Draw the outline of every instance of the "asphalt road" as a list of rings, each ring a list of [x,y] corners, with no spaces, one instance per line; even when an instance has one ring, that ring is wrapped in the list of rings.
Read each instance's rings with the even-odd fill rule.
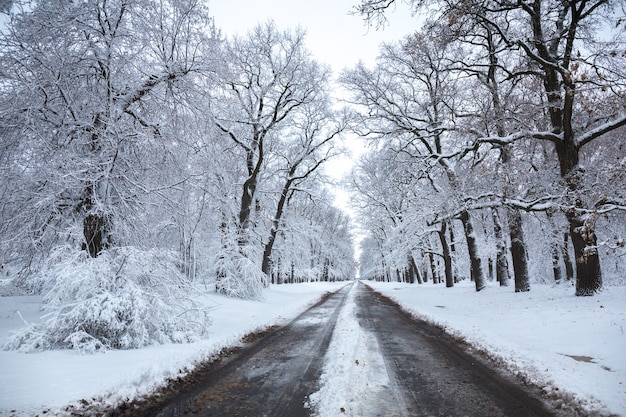
[[[352,286],[348,285],[311,308],[284,327],[270,330],[242,348],[235,349],[219,361],[201,368],[185,379],[172,384],[167,390],[137,404],[131,404],[107,414],[111,416],[197,416],[245,416],[296,417],[313,415],[308,406],[308,396],[319,389],[318,381],[323,369],[323,361],[340,311]],[[486,361],[468,353],[451,338],[437,328],[409,317],[388,300],[378,295],[362,284],[356,284],[357,321],[364,331],[374,335],[380,346],[394,401],[383,401],[363,414],[368,416],[473,417],[534,417],[557,416],[528,388],[496,369]],[[343,415],[338,409],[337,416]]]
[[[361,284],[357,289],[356,302],[358,307],[357,316],[360,326],[367,331],[374,333],[382,352],[390,379],[399,392],[395,393],[404,400],[403,406],[407,416],[434,417],[444,416],[501,417],[527,417],[556,416],[539,399],[517,381],[499,371],[486,361],[468,353],[452,338],[436,327],[422,321],[415,320],[400,310],[392,303]]]

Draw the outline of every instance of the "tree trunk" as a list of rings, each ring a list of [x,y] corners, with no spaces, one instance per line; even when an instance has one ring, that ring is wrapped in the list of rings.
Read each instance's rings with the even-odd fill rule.
[[[418,278],[418,274],[419,274],[415,266],[415,262],[411,253],[407,254],[407,265],[408,281],[410,284],[414,284]]]
[[[456,247],[454,231],[454,226],[452,222],[450,222],[448,227],[449,231],[450,239],[450,253],[452,265],[453,280],[455,284],[459,282],[457,266],[457,260]]]
[[[284,185],[281,194],[272,223],[269,237],[264,249],[262,264],[262,272],[268,276],[270,275],[272,261],[271,257],[273,248],[280,224],[284,211],[288,196],[293,180],[289,179]]]
[[[329,280],[329,260],[326,258],[325,257],[323,264],[322,281],[324,282],[328,282]]]
[[[410,269],[413,273],[413,275],[417,280],[418,284],[422,284],[422,278],[416,263],[414,257],[411,253],[409,256],[409,265]]]
[[[570,233],[572,241],[576,263],[576,296],[592,296],[602,287],[602,277],[595,233],[595,216],[590,214],[588,215],[581,215],[572,211],[566,213],[570,226]]]
[[[520,211],[513,209],[508,211],[508,223],[511,242],[511,252],[514,271],[515,292],[526,292],[530,290],[529,276],[528,271],[527,256],[525,240],[522,225],[522,219]]]
[[[248,242],[248,238],[247,234],[250,227],[252,208],[255,201],[255,194],[258,183],[259,175],[264,159],[264,150],[263,137],[265,136],[258,133],[255,126],[253,137],[253,146],[247,150],[246,161],[248,177],[243,184],[240,210],[239,215],[239,229],[240,227],[239,245],[244,247]]]
[[[486,284],[477,242],[473,226],[468,211],[464,211],[458,216],[463,224],[465,233],[466,240],[468,247],[468,253],[470,258],[471,274],[471,278],[475,283],[476,291],[480,291],[485,288]]]
[[[492,214],[494,226],[494,232],[496,240],[497,255],[496,258],[496,277],[501,286],[507,286],[510,278],[506,248],[506,243],[502,231],[502,227],[500,217],[497,209],[492,207]]]
[[[263,256],[262,261],[262,271],[266,276],[270,277],[272,270],[272,262],[271,255],[273,247],[275,241],[276,233],[273,228],[270,234],[270,237],[264,248]]]
[[[415,277],[414,272],[411,266],[409,264],[406,269],[406,282],[411,284],[415,283]]]
[[[576,141],[573,121],[575,102],[576,82],[570,71],[562,71],[555,63],[560,61],[554,56],[554,51],[548,46],[553,40],[544,38],[545,34],[541,2],[536,3],[530,15],[535,44],[539,59],[532,58],[541,66],[544,89],[548,102],[548,111],[553,132],[561,135],[560,140],[554,142],[559,163],[560,173],[568,188],[571,209],[566,212],[576,263],[576,296],[592,296],[602,287],[602,277],[595,233],[595,217],[584,213],[583,201],[578,197],[583,191],[584,169],[579,165],[580,149]],[[574,39],[581,20],[589,14],[582,12],[584,5],[577,9],[570,6],[568,36],[570,40]],[[565,48],[560,62],[572,62],[573,48]]]
[[[574,256],[576,264],[576,296],[593,296],[602,286],[602,276],[595,232],[595,215],[584,213],[582,202],[577,196],[582,190],[581,177],[584,173],[578,165],[578,154],[572,155],[573,151],[562,150],[563,146],[557,146],[561,165],[561,173],[565,179],[573,199],[573,207],[565,213],[569,224],[569,231],[574,251]],[[560,159],[565,158],[572,158],[570,161]]]
[[[553,216],[553,212],[549,210],[545,212],[546,214],[551,231],[551,235],[550,248],[552,261],[553,271],[553,275],[555,282],[560,282],[563,276],[563,273],[561,265],[561,256],[562,252],[560,234],[557,230]]]
[[[109,247],[109,226],[107,216],[101,212],[93,212],[95,196],[98,190],[98,185],[91,184],[85,188],[81,203],[77,209],[81,212],[86,213],[83,222],[83,236],[84,240],[81,248],[86,251],[90,257],[95,258],[105,249]],[[102,200],[106,200],[104,197]]]
[[[558,246],[555,242],[551,242],[551,254],[553,271],[553,275],[555,282],[559,282],[562,278],[562,270],[560,265],[560,261],[559,250]]]
[[[566,277],[568,281],[574,278],[574,268],[572,264],[568,248],[569,238],[569,233],[564,231],[563,236],[563,246],[561,247],[562,251],[562,255],[565,267]]]
[[[431,251],[429,254],[429,261],[433,284],[437,284],[438,280],[438,274],[436,266],[434,259],[434,255]]]
[[[246,234],[249,229],[252,209],[252,205],[254,200],[254,195],[256,187],[256,175],[250,177],[245,181],[243,186],[239,218],[239,225],[241,234],[239,243],[243,246],[247,243],[247,238]]]
[[[453,273],[452,268],[452,261],[450,252],[450,248],[447,241],[446,237],[446,233],[448,222],[443,220],[441,228],[438,232],[439,237],[442,248],[446,286],[447,288],[453,287],[454,283]]]
[[[104,215],[97,213],[93,213],[86,216],[83,221],[83,230],[84,238],[83,249],[87,251],[90,257],[94,258],[98,256],[102,251],[108,247],[107,221]]]

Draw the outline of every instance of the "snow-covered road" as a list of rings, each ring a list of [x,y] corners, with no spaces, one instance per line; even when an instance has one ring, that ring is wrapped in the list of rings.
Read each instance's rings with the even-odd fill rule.
[[[626,416],[623,399],[625,310],[623,288],[611,288],[594,297],[576,298],[568,286],[536,286],[531,293],[517,294],[510,288],[495,287],[476,293],[472,283],[462,283],[450,289],[439,286],[368,282],[369,286],[391,297],[413,315],[427,318],[468,343],[470,348],[485,352],[496,359],[500,366],[541,387],[547,397],[570,404],[575,400],[582,416]],[[0,416],[69,415],[89,407],[109,407],[150,394],[169,379],[174,379],[223,350],[239,349],[242,335],[276,325],[269,333],[282,333],[284,325],[316,302],[327,291],[336,291],[347,283],[311,283],[274,286],[266,291],[266,301],[237,300],[208,293],[206,300],[212,306],[213,332],[209,340],[187,345],[166,345],[128,351],[109,351],[103,354],[84,355],[74,351],[47,351],[27,354],[0,350]],[[421,415],[429,410],[421,404],[415,410],[416,396],[437,397],[441,390],[454,400],[458,396],[447,382],[452,379],[464,381],[466,376],[444,377],[429,369],[421,381],[404,378],[424,370],[423,360],[409,354],[427,352],[427,345],[412,346],[409,335],[401,337],[390,310],[373,313],[387,304],[364,298],[363,285],[356,284],[351,292],[344,291],[345,304],[335,304],[332,315],[337,319],[327,351],[307,345],[306,338],[328,322],[328,310],[302,316],[292,324],[302,331],[290,344],[304,346],[322,356],[308,368],[314,384],[300,390],[295,402],[302,405],[301,413],[322,416]],[[6,295],[0,298],[0,340],[22,324],[22,317],[29,322],[38,321],[40,297]],[[260,369],[286,370],[287,357],[301,355],[283,347],[285,356],[270,357],[266,366],[243,366],[252,374],[265,375]],[[593,356],[593,363],[578,362],[565,354]],[[409,353],[393,353],[395,345],[407,345]],[[436,333],[428,339],[446,339],[445,335]],[[276,393],[282,390],[280,383],[271,386]]]
[[[417,322],[399,310],[396,305],[381,297],[361,283],[355,283],[345,287],[314,306],[284,327],[272,329],[247,346],[228,356],[220,363],[201,368],[188,378],[169,388],[165,394],[147,399],[144,409],[129,408],[132,416],[214,416],[218,415],[287,416],[292,417],[313,415],[320,417],[351,416],[357,417],[390,416],[456,416],[529,417],[558,416],[542,403],[537,393],[532,393],[512,378],[504,376],[478,357],[468,354],[440,329],[423,322]]]
[[[345,306],[347,297],[352,285],[347,285],[327,297],[303,313],[284,327],[275,327],[251,338],[248,345],[231,351],[218,362],[199,367],[191,374],[159,393],[115,412],[115,416],[152,417],[196,416],[287,416],[291,417],[306,416],[310,415],[310,408],[306,403],[307,396],[317,388],[325,353],[328,348],[338,316]]]
[[[357,319],[358,307],[356,301],[357,292],[362,286],[355,283],[348,295],[347,303],[341,312],[328,350],[326,354],[324,370],[320,380],[321,389],[310,396],[310,402],[317,416],[332,416],[339,415],[368,417],[373,416],[397,416],[408,415],[410,410],[396,385],[395,380],[390,379],[385,360],[377,339],[373,332],[365,330]]]
[[[396,305],[381,297],[362,284],[356,283],[352,289],[335,329],[321,379],[321,389],[310,397],[318,417],[345,416],[471,416],[510,417],[559,416],[540,400],[538,391],[531,391],[512,378],[502,374],[481,358],[469,354],[439,328],[414,320],[399,310]]]

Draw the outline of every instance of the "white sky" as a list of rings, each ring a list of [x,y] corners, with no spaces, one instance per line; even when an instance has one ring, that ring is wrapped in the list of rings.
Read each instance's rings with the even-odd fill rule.
[[[216,24],[225,35],[244,34],[255,25],[271,19],[275,21],[279,29],[293,28],[300,26],[307,31],[307,46],[317,60],[330,65],[336,73],[362,60],[368,65],[373,63],[378,52],[378,45],[383,41],[392,41],[400,39],[417,28],[417,19],[412,16],[407,5],[400,0],[387,13],[390,24],[383,29],[367,28],[361,16],[349,14],[360,0],[209,0],[209,12],[215,18]]]

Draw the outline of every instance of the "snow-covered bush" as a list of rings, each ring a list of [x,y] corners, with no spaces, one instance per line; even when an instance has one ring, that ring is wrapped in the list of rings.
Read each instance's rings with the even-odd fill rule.
[[[262,299],[263,293],[263,288],[267,286],[267,276],[261,271],[260,264],[260,256],[252,245],[244,245],[240,246],[236,240],[237,236],[233,234],[223,236],[223,246],[220,251],[215,263],[216,283],[216,289],[218,293],[231,297],[256,300]]]
[[[31,351],[55,348],[69,348],[92,352],[108,349],[124,349],[137,348],[156,343],[189,342],[205,335],[209,324],[207,310],[194,300],[194,289],[176,266],[176,255],[162,250],[142,250],[132,247],[121,247],[105,251],[96,258],[89,258],[85,252],[60,247],[51,255],[43,274],[47,275],[46,280],[54,283],[44,297],[43,309],[45,314],[41,323],[29,326],[12,335],[5,345],[5,349]]]

